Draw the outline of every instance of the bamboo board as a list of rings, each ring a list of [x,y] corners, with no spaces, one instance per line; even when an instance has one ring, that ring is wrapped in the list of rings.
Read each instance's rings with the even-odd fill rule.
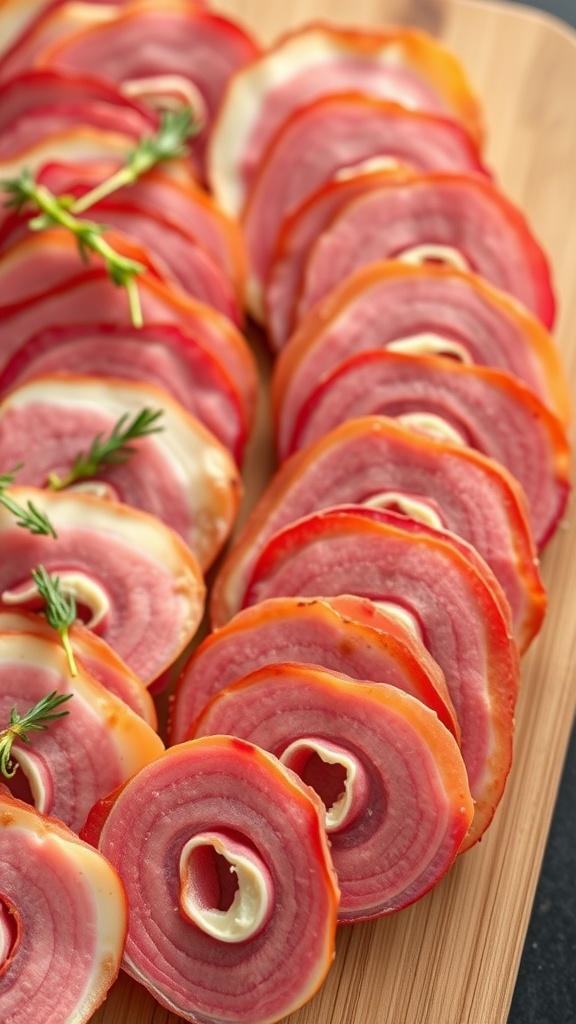
[[[391,919],[340,930],[335,964],[321,992],[310,1004],[289,1018],[290,1024],[502,1024],[506,1021],[576,703],[576,688],[572,663],[576,647],[576,618],[571,586],[576,574],[576,526],[571,505],[564,523],[543,557],[543,576],[549,588],[549,611],[544,629],[524,661],[513,767],[505,797],[485,838],[461,859],[438,887],[418,904]],[[502,188],[527,212],[535,231],[551,256],[560,308],[556,334],[571,381],[576,384],[576,325],[574,291],[576,284],[576,233],[570,225],[576,217],[576,37],[557,22],[526,9],[471,0],[248,0],[215,0],[213,6],[252,28],[263,41],[271,41],[281,30],[318,16],[341,22],[414,24],[436,33],[459,55],[484,102],[489,133],[488,159]],[[91,1024],[177,1024],[179,1019],[159,1006],[143,989],[122,975]],[[263,401],[260,428],[249,455],[248,468],[251,501],[263,483],[268,455]]]

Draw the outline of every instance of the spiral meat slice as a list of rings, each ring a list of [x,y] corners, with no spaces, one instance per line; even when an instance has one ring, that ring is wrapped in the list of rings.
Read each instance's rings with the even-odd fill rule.
[[[204,640],[184,666],[178,680],[171,707],[170,722],[170,743],[177,743],[189,738],[192,723],[219,691],[259,668],[280,662],[306,663],[341,672],[355,679],[367,679],[392,685],[418,698],[435,712],[441,722],[459,739],[459,731],[443,675],[412,627],[368,601],[351,596],[324,600],[292,598],[270,600],[239,612],[231,621]]]
[[[353,594],[398,605],[418,623],[424,642],[443,671],[461,730],[461,749],[476,810],[464,849],[476,842],[487,827],[502,796],[511,762],[514,714],[519,678],[518,652],[501,599],[501,593],[491,572],[470,546],[446,534],[388,513],[371,510],[326,511],[302,519],[276,534],[262,552],[243,600],[244,607],[278,596],[329,597],[340,594]]]
[[[7,940],[0,956],[0,1018],[13,1024],[50,1020],[54,1024],[87,1024],[106,996],[119,971],[127,929],[127,906],[122,884],[117,873],[100,853],[82,841],[62,823],[42,815],[26,804],[13,798],[0,787],[0,921],[6,925]]]
[[[241,218],[245,235],[249,264],[248,304],[252,313],[261,320],[263,316],[263,288],[271,263],[283,219],[316,190],[345,169],[375,158],[388,163],[401,163],[421,172],[445,169],[485,174],[468,136],[453,122],[438,116],[404,109],[397,104],[352,93],[329,96],[312,102],[292,114],[284,123],[267,150],[247,199]]]
[[[431,710],[413,697],[385,684],[378,687],[312,666],[280,663],[259,669],[218,694],[196,722],[193,735],[232,734],[272,752],[318,793],[326,807],[326,826],[341,895],[339,921],[354,922],[397,912],[422,897],[449,869],[457,855],[474,815],[464,764],[457,743]]]
[[[191,416],[163,390],[148,384],[95,377],[57,376],[38,377],[11,391],[0,404],[0,465],[21,466],[15,476],[16,483],[39,487],[49,486],[53,474],[64,482],[79,455],[89,453],[96,438],[109,438],[121,419],[127,426],[145,409],[161,412],[157,433],[131,441],[132,456],[118,463],[99,466],[93,474],[78,485],[154,515],[173,529],[186,541],[204,571],[213,562],[230,534],[237,514],[241,495],[240,476],[231,455],[198,420]]]
[[[298,310],[298,319],[341,281],[359,267],[378,261],[394,258],[409,262],[436,260],[470,270],[517,299],[550,329],[554,321],[555,302],[547,259],[523,214],[493,183],[477,175],[442,173],[409,176],[406,180],[391,179],[381,187],[349,202],[317,241],[309,253]]]
[[[385,350],[361,353],[345,361],[323,379],[300,412],[288,451],[303,449],[346,421],[373,414],[392,417],[421,432],[454,439],[485,454],[503,465],[521,485],[527,499],[535,544],[540,549],[552,535],[564,510],[569,489],[569,446],[563,426],[532,392],[507,373],[433,357],[417,356]]]
[[[8,491],[14,500],[25,507],[31,502],[47,516],[56,530],[57,538],[31,534],[16,525],[14,515],[0,507],[0,596],[5,609],[25,608],[38,597],[30,584],[31,571],[41,565],[60,578],[62,591],[74,593],[80,617],[105,640],[146,684],[156,679],[175,661],[195,634],[203,615],[205,587],[197,561],[188,547],[176,534],[155,517],[116,502],[78,493],[40,491],[33,488],[15,487]]]
[[[84,835],[94,842],[119,873],[125,886],[131,916],[123,964],[125,970],[148,988],[161,1004],[188,1021],[272,1024],[309,1000],[324,979],[333,957],[338,891],[323,826],[323,806],[314,793],[270,754],[240,740],[222,735],[175,746],[137,775],[122,790],[106,815],[97,811],[94,825],[89,819]]]
[[[74,324],[58,327],[47,327],[29,340],[0,373],[0,397],[31,379],[63,371],[67,374],[89,375],[133,381],[143,381],[163,389],[209,429],[215,437],[231,451],[237,464],[241,463],[248,432],[248,415],[236,386],[216,357],[197,338],[189,329],[177,324],[146,324],[138,329],[130,325],[96,324]]]
[[[152,728],[109,692],[78,664],[72,677],[66,654],[58,639],[24,633],[0,632],[0,720],[8,725],[13,707],[22,716],[42,699],[53,693],[72,696],[65,706],[67,714],[55,721],[44,731],[32,734],[26,743],[16,740],[11,749],[11,761],[19,766],[10,785],[29,789],[31,801],[39,812],[56,817],[78,833],[93,805],[162,753],[164,746],[160,738]]]
[[[306,25],[282,36],[278,42],[237,72],[231,79],[216,119],[208,150],[208,179],[222,206],[238,216],[267,147],[283,122],[296,109],[323,95],[352,90],[396,102],[409,108],[452,117],[464,125],[476,142],[480,143],[482,134],[479,104],[457,59],[439,43],[425,33],[410,29],[351,29],[318,22]]]
[[[322,303],[321,309],[310,311],[278,357],[272,381],[272,400],[279,450],[284,453],[289,449],[291,426],[319,382],[345,360],[362,352],[385,349],[419,355],[438,355],[464,363],[488,366],[506,371],[527,385],[565,423],[569,420],[570,395],[559,352],[550,335],[536,319],[507,296],[475,276],[455,269],[435,265],[409,266],[397,261],[375,263],[358,271],[342,282]]]
[[[522,651],[540,629],[545,609],[545,593],[538,571],[535,550],[526,515],[525,499],[517,483],[501,466],[471,449],[418,434],[392,419],[375,416],[354,420],[343,424],[284,463],[254,509],[219,572],[213,591],[214,607],[221,603],[232,614],[240,608],[247,582],[265,544],[276,533],[291,522],[320,509],[338,505],[353,504],[392,509],[462,537],[477,549],[501,584],[512,608],[515,632]]]
[[[80,664],[84,670],[115,696],[122,700],[129,708],[145,720],[152,729],[158,730],[158,718],[152,697],[141,681],[112,649],[107,643],[77,620],[68,630],[70,644],[76,664]],[[11,612],[4,608],[0,609],[0,632],[24,633],[54,642],[57,635],[42,614],[15,610]]]

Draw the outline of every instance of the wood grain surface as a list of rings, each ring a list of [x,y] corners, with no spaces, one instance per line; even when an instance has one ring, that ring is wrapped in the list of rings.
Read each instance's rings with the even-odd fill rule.
[[[393,918],[341,929],[334,966],[320,994],[290,1019],[291,1024],[503,1024],[506,1020],[576,704],[576,621],[574,595],[576,588],[576,529],[572,505],[543,559],[543,575],[549,589],[549,610],[545,627],[523,663],[514,762],[505,797],[484,840],[459,860],[444,881],[421,902]],[[284,29],[317,17],[366,24],[404,23],[425,27],[440,36],[461,58],[484,103],[489,135],[488,158],[504,191],[522,206],[551,257],[560,309],[556,334],[571,381],[576,382],[576,165],[576,37],[556,21],[523,8],[464,0],[221,0],[213,7],[236,18],[268,42]],[[145,991],[122,975],[92,1024],[175,1024],[179,1019],[159,1006]],[[251,501],[262,486],[269,462],[264,398],[259,433],[252,444],[248,464]]]

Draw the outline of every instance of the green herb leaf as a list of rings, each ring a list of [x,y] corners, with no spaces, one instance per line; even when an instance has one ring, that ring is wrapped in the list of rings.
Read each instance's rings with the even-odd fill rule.
[[[45,607],[44,611],[48,622],[59,634],[67,657],[71,675],[76,677],[77,669],[68,633],[69,628],[76,620],[77,614],[76,601],[72,594],[64,595],[60,588],[60,580],[58,576],[52,576],[41,564],[37,569],[32,571],[32,577],[36,585],[38,592],[45,602]]]
[[[163,426],[158,421],[163,414],[162,410],[155,410],[144,408],[130,420],[127,413],[121,416],[108,437],[98,434],[87,453],[79,453],[66,477],[60,478],[55,474],[49,474],[48,485],[53,490],[60,490],[82,479],[93,477],[103,466],[120,464],[128,460],[135,450],[129,443],[137,439],[163,430]]]
[[[26,529],[33,534],[50,536],[57,540],[56,530],[44,512],[37,508],[32,501],[28,501],[25,506],[20,505],[6,490],[13,482],[16,473],[21,467],[21,463],[11,471],[0,476],[0,504],[13,514],[17,525]]]
[[[46,730],[49,723],[68,714],[68,710],[58,711],[54,710],[74,695],[70,694],[59,695],[54,691],[42,699],[21,717],[15,707],[11,711],[9,726],[0,732],[0,772],[7,778],[13,777],[19,765],[11,760],[11,751],[14,741],[19,739],[28,744],[29,740],[27,733],[34,730],[39,731]]]

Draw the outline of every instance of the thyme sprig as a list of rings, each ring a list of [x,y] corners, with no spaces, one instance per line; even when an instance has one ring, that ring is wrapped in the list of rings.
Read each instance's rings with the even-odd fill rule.
[[[130,442],[145,436],[162,431],[164,427],[158,422],[164,411],[144,408],[130,419],[127,413],[123,414],[114,426],[110,434],[106,437],[101,434],[97,435],[87,453],[79,453],[68,473],[62,479],[53,473],[48,476],[48,486],[53,490],[60,490],[80,480],[95,476],[102,467],[120,464],[128,460],[135,451]]]
[[[44,599],[45,605],[44,611],[47,621],[59,634],[68,662],[70,672],[73,677],[77,675],[77,669],[74,656],[69,637],[69,629],[75,622],[77,615],[76,601],[72,594],[63,594],[60,588],[60,578],[49,573],[41,564],[37,569],[32,570],[32,577],[36,585],[39,595]]]
[[[69,700],[72,694],[58,694],[54,691],[39,701],[21,717],[16,708],[12,708],[9,726],[0,732],[0,771],[5,778],[12,778],[15,774],[18,767],[18,763],[11,760],[11,751],[14,741],[18,739],[29,744],[28,732],[46,730],[49,723],[68,714],[69,710],[55,711],[57,707]]]
[[[16,525],[28,530],[31,534],[50,536],[57,540],[57,533],[49,518],[32,501],[28,500],[25,506],[21,505],[7,492],[7,488],[13,483],[16,472],[20,469],[22,465],[18,465],[10,472],[0,475],[0,503],[15,517]]]

